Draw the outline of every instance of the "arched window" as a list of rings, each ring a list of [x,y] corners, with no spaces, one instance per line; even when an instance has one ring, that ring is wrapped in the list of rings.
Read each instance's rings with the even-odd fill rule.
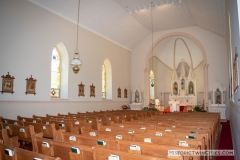
[[[102,98],[105,99],[106,97],[106,68],[104,64],[102,66]]]
[[[68,99],[68,79],[69,63],[69,59],[68,52],[63,42],[59,42],[59,43],[55,45],[52,51],[51,58],[51,81],[50,96],[51,98],[55,98]]]
[[[51,93],[51,98],[59,98],[60,96],[60,91],[61,87],[60,89],[61,83],[61,59],[58,49],[55,47],[54,47],[52,52],[51,61],[51,88],[50,95]]]
[[[149,77],[150,79],[150,99],[155,99],[154,96],[155,98],[154,93],[154,85],[151,84],[154,84],[154,74],[152,70],[151,69]]]
[[[106,59],[105,59],[102,65],[102,99],[104,99],[111,100],[112,98],[112,69],[111,64],[108,58]]]

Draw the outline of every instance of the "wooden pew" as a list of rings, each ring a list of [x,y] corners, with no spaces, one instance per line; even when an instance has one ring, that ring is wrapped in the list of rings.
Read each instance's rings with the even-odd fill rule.
[[[94,135],[95,133],[96,137],[106,138],[113,139],[122,138],[122,140],[127,140],[132,141],[133,139],[133,135],[131,134],[125,133],[111,132],[103,131],[99,130],[87,129],[84,127],[82,127],[81,130],[81,134],[84,135],[89,135],[87,136],[91,135],[89,134]]]
[[[135,128],[133,129],[137,128],[135,129],[145,128],[147,130],[156,130],[156,126],[153,124],[130,124],[132,123],[124,124],[120,124],[112,123],[111,127],[126,128]]]
[[[213,128],[213,123],[209,122],[201,123],[194,122],[176,121],[176,122],[165,120],[167,121],[160,120],[162,121],[139,121],[129,122],[125,121],[123,125],[128,126],[132,125],[137,126],[146,126],[155,125],[157,129],[159,127],[171,128],[173,127],[180,128],[185,129],[183,128],[192,129],[191,131],[195,131],[198,132],[198,128],[200,128],[204,130],[209,130],[210,134],[209,135],[211,138],[211,142],[212,142],[215,140],[212,138],[216,137],[213,135],[216,135]],[[152,128],[148,127],[146,127],[150,129]],[[213,143],[211,144],[213,147]],[[117,124],[113,125],[114,126]]]
[[[200,151],[200,149],[199,147],[195,148],[191,147],[184,147],[168,145],[160,145],[148,143],[139,142],[125,141],[118,141],[118,143],[119,151],[131,153],[144,155],[158,157],[163,158],[167,158],[168,156],[168,151],[171,150],[181,151],[184,150],[191,150]],[[203,156],[202,158],[199,156],[184,156],[184,160],[186,159],[190,159],[197,160],[203,159]],[[141,148],[138,150],[133,150],[130,148],[137,148],[135,147],[130,147],[133,146],[137,146]]]
[[[76,144],[60,141],[55,141],[55,140],[38,137],[34,137],[34,143],[36,150],[37,153],[39,153],[51,156],[59,157],[64,160],[92,160],[93,158],[93,153],[92,148],[93,147]],[[77,148],[78,148],[80,152],[79,154],[72,152],[71,153],[72,147]],[[47,146],[48,144],[48,148]],[[76,152],[76,149],[75,150]]]
[[[72,144],[76,144],[88,146],[94,147],[93,146],[106,148],[107,149],[118,150],[118,145],[116,140],[104,138],[88,136],[84,135],[76,134],[72,133],[62,132],[63,136],[61,137],[63,137],[62,141],[67,142]],[[105,141],[106,143],[105,145],[101,145],[103,144],[99,141]]]
[[[53,157],[45,155],[30,151],[16,147],[9,145],[4,144],[0,144],[0,160],[33,160],[35,158],[39,158],[43,160],[62,160],[59,158]],[[5,149],[6,151],[7,149],[12,151],[14,152],[13,156],[9,156],[5,153]]]
[[[170,158],[161,158],[149,156],[143,155],[134,154],[130,153],[107,149],[99,148],[94,147],[93,150],[94,160],[102,160],[107,159],[110,155],[114,155],[119,156],[119,159],[122,160],[170,160]],[[182,156],[180,159],[184,160],[183,159]]]
[[[0,143],[13,146],[18,147],[19,147],[20,143],[19,145],[18,138],[19,140],[18,136],[9,137],[7,133],[7,130],[6,129],[2,129],[1,131],[0,129]]]
[[[6,124],[1,122],[2,127],[6,129],[9,137],[16,136],[17,136],[20,138],[18,139],[23,141],[32,143],[33,141],[33,137],[36,133],[35,134],[34,127],[32,126],[19,126],[11,124]],[[35,149],[33,146],[33,151],[35,151]]]
[[[56,118],[42,117],[44,116],[38,116],[34,114],[33,114],[32,118],[35,119],[41,119],[43,124],[45,122],[47,121],[51,121],[52,120],[56,121]],[[44,119],[44,122],[43,121]]]
[[[58,132],[55,127],[55,123],[47,124],[37,123],[27,122],[23,122],[23,125],[26,126],[34,126],[34,129],[35,133],[43,133],[43,137],[46,138],[56,139],[54,138],[57,137]]]
[[[9,124],[19,125],[22,126],[23,124],[23,122],[22,121],[14,120],[10,119],[2,118],[2,121],[1,122]]]
[[[189,146],[195,148],[200,147],[200,150],[205,150],[205,143],[204,138],[200,139],[190,139],[175,137],[157,136],[146,134],[134,134],[133,137],[133,141],[139,142],[143,142],[157,144],[162,144],[169,145],[178,146],[182,145],[178,142],[181,141],[185,141],[188,145]]]
[[[98,130],[107,131],[112,131],[122,133],[127,133],[131,134],[138,133],[142,133],[146,132],[146,129],[144,128],[136,127],[132,126],[127,128],[128,127],[125,127],[121,128],[123,127],[109,126],[103,126],[99,124],[98,126]]]
[[[79,128],[75,128],[73,125],[73,122],[71,121],[50,121],[50,123],[54,123],[55,125],[56,130],[65,130],[67,132],[78,133],[79,135]]]
[[[18,114],[17,119],[18,121],[29,122],[38,123],[42,123],[42,120],[37,118],[34,118],[22,117],[19,115]]]
[[[193,136],[196,138],[194,139],[200,140],[204,140],[205,147],[202,149],[208,149],[209,151],[210,147],[210,143],[211,142],[207,143],[208,142],[206,138],[207,134],[191,134],[187,133],[175,132],[169,132],[157,131],[147,130],[146,134],[144,135],[156,136],[171,137],[177,138],[185,140],[186,138],[186,140],[189,139],[185,137],[188,136]]]
[[[194,134],[191,132],[193,131],[192,129],[182,128],[173,128],[167,127],[169,128],[163,127],[157,127],[156,132],[158,131],[161,132],[178,132],[190,134]],[[193,130],[197,132],[197,134],[206,134],[206,140],[210,143],[209,146],[211,149],[212,147],[212,140],[213,138],[209,130],[205,129],[206,130]],[[150,132],[150,130],[147,130],[147,132]]]

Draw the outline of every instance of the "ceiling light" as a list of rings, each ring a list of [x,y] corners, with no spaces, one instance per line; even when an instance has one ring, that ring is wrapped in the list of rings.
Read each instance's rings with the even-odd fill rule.
[[[79,23],[79,18],[80,4],[80,0],[79,0],[78,7],[78,13],[77,28],[77,36],[76,45],[76,49],[74,51],[74,56],[72,61],[71,62],[71,66],[73,70],[74,73],[78,73],[82,64],[79,58],[78,42],[78,31],[79,25],[78,27]]]

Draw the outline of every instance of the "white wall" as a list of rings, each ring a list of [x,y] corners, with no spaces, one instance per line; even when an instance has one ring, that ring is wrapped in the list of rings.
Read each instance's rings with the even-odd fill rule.
[[[98,109],[120,109],[121,105],[125,104],[129,102],[129,98],[123,98],[123,91],[122,94],[122,98],[117,98],[117,90],[119,87],[123,90],[126,88],[130,92],[130,66],[131,52],[93,33],[79,27],[79,44],[80,58],[82,62],[82,68],[78,74],[74,74],[69,67],[68,88],[68,98],[65,107],[62,105],[62,101],[50,100],[50,75],[51,53],[54,46],[61,42],[64,44],[69,55],[69,60],[72,60],[76,42],[76,25],[45,10],[25,0],[12,0],[10,1],[0,1],[0,52],[1,56],[0,61],[0,75],[6,75],[8,71],[15,78],[14,83],[14,94],[5,93],[0,95],[0,115],[8,118],[24,112],[12,113],[13,108],[24,111],[25,116],[31,116],[34,112],[35,114],[52,113],[56,113],[64,112],[93,110],[93,105]],[[102,101],[101,94],[101,70],[103,62],[107,57],[110,61],[112,69],[112,102]],[[37,79],[36,90],[37,95],[25,95],[26,79],[31,75]],[[82,82],[85,86],[85,97],[78,97],[78,85]],[[96,97],[89,97],[90,90],[89,86],[93,83],[96,87]],[[38,107],[43,108],[41,111]],[[91,106],[88,102],[91,101]]]
[[[204,48],[206,52],[207,63],[209,64],[208,80],[209,84],[209,89],[214,85],[217,80],[227,89],[226,95],[228,95],[228,87],[229,83],[228,74],[228,67],[227,54],[226,43],[225,38],[219,36],[213,33],[199,27],[195,26],[195,27],[180,28],[178,29],[170,30],[159,32],[155,32],[153,38],[154,36],[154,44],[159,39],[165,35],[171,33],[179,32],[188,34],[196,38],[201,43]],[[133,49],[132,53],[131,70],[132,68],[131,80],[131,84],[138,84],[142,88],[144,88],[144,68],[146,68],[145,64],[146,56],[150,49],[151,45],[151,35],[143,40]],[[227,104],[229,104],[229,97],[226,98]],[[227,118],[229,118],[229,114],[227,114]]]
[[[240,27],[239,22],[239,15],[240,1],[238,0],[226,0],[226,23],[227,21],[226,30],[226,34],[227,46],[229,58],[232,57],[232,62],[234,61],[235,49],[235,47],[237,47],[239,52],[240,48],[239,28]],[[233,95],[234,102],[230,104],[230,118],[232,134],[233,143],[235,151],[235,158],[236,160],[240,158],[240,109],[240,101],[238,101],[238,100],[240,96],[240,92],[238,92]],[[231,29],[229,29],[229,16],[230,14]],[[229,67],[231,68],[234,66],[230,62]],[[230,79],[230,75],[228,78]],[[228,32],[231,31],[231,33]],[[229,55],[233,54],[232,55],[232,56]],[[231,52],[232,49],[232,54]],[[239,62],[239,57],[238,60]]]

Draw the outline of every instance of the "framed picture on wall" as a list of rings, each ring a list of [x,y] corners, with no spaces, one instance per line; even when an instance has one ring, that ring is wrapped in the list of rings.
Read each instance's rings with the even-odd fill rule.
[[[32,79],[32,74],[31,77],[26,79],[26,90],[25,94],[27,95],[28,94],[34,94],[35,96],[36,92],[36,82],[37,80],[33,78]]]
[[[2,92],[1,90],[2,94],[5,93],[12,93],[13,95],[14,91],[13,93],[14,79],[15,79],[14,76],[9,75],[9,71],[8,73],[5,77],[4,75],[0,77],[2,77]]]
[[[90,87],[90,97],[93,97],[91,96],[95,97],[95,86],[92,84]]]
[[[127,95],[127,89],[125,87],[124,92],[124,98],[128,98]]]
[[[84,86],[86,85],[82,84],[82,81],[81,84],[77,85],[79,86],[79,91],[78,96],[84,96],[82,97],[86,96],[84,94]]]
[[[238,54],[237,47],[235,47],[235,56],[233,64],[233,81],[234,93],[237,93],[239,89],[239,83],[238,68]]]
[[[116,90],[118,90],[118,98],[121,98],[121,88],[120,87]]]

